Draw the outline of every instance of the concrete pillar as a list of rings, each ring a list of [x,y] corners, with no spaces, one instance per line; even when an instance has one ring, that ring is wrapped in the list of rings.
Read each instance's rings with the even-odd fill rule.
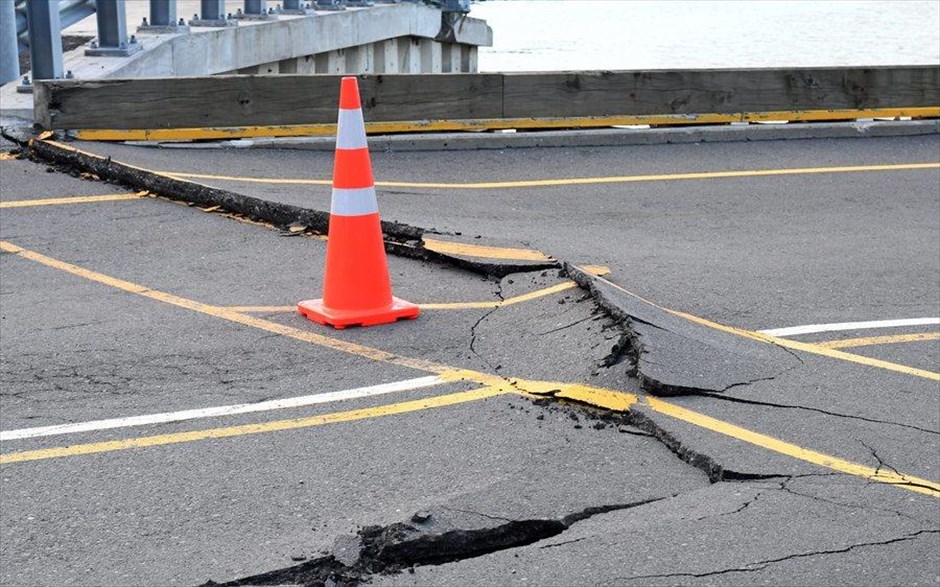
[[[461,46],[458,44],[450,44],[450,71],[453,73],[460,73],[462,70],[462,55]]]
[[[346,72],[346,49],[338,49],[335,51],[331,51],[327,54],[326,69],[323,73],[341,74]]]
[[[442,72],[442,53],[441,44],[431,39],[420,39],[421,66],[421,73],[438,73]]]
[[[0,0],[0,85],[19,78],[19,63],[15,8],[13,0]]]
[[[307,55],[307,56],[296,58],[296,73],[301,74],[312,74],[316,73],[316,59],[314,55]]]
[[[373,48],[374,56],[374,71],[377,73],[397,73],[401,72],[399,61],[399,44],[397,38],[378,42],[374,44]]]
[[[418,37],[408,37],[403,37],[398,39],[399,56],[399,67],[401,73],[421,73],[421,62],[420,45]]]
[[[453,45],[448,43],[441,43],[441,72],[446,73],[452,73],[452,61],[451,50]]]
[[[31,0],[26,3],[31,68],[32,79],[54,79],[63,77],[61,32],[58,2],[40,1]],[[14,31],[13,39],[15,43],[16,36]]]
[[[374,48],[372,44],[368,44],[355,47],[346,48],[346,60],[345,73],[351,74],[374,73]]]
[[[461,51],[461,72],[476,73],[478,69],[477,54],[477,47],[472,45],[460,45]]]
[[[319,53],[314,56],[315,66],[315,73],[322,74],[329,73],[329,52]]]

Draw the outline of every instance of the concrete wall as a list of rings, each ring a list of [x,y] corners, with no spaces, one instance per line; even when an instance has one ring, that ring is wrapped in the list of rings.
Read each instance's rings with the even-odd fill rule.
[[[463,21],[456,43],[441,43],[435,40],[442,32],[443,12],[424,5],[407,3],[392,5],[379,5],[365,9],[319,13],[315,16],[282,17],[272,22],[242,22],[241,26],[205,30],[179,35],[138,35],[145,51],[128,58],[93,58],[80,55],[66,65],[78,78],[95,77],[119,78],[197,76],[231,73],[312,73],[419,72],[476,71],[475,46],[492,44],[492,31],[483,21],[468,18]],[[421,59],[412,56],[412,46],[416,46],[418,52],[457,54],[467,51],[466,68],[453,68],[460,58],[441,61],[433,57]],[[438,46],[424,49],[425,44]],[[461,45],[451,51],[450,45]]]
[[[225,73],[234,74],[353,74],[376,73],[477,73],[477,45],[443,43],[430,39],[413,36],[404,36],[368,44],[345,48],[243,68]]]

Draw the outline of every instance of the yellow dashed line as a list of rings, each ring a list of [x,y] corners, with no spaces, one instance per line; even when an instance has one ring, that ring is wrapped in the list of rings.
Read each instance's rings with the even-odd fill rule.
[[[426,188],[433,189],[492,189],[565,186],[595,184],[738,178],[864,172],[940,169],[940,163],[922,163],[826,167],[703,172],[642,175],[523,180],[498,182],[454,183],[401,182],[393,181],[376,181],[375,186],[382,187]],[[178,178],[204,179],[269,184],[306,185],[331,185],[331,180],[268,178],[216,175],[176,172],[158,172]]]
[[[940,340],[940,332],[932,332],[930,333],[921,333],[898,335],[891,335],[857,338],[828,341],[813,343],[819,347],[832,349],[879,345],[924,341]]]
[[[511,379],[469,370],[459,370],[434,362],[406,357],[252,317],[224,308],[208,305],[98,273],[24,249],[5,241],[0,241],[0,250],[81,277],[131,293],[247,326],[369,359],[437,374],[450,381],[467,380],[486,386],[480,389],[422,400],[306,418],[188,432],[6,454],[0,456],[1,464],[185,442],[299,428],[406,412],[482,399],[514,391],[523,395],[548,395],[618,411],[627,410],[639,400],[638,396],[600,388],[554,382]],[[882,473],[871,468],[810,450],[650,397],[645,397],[646,404],[658,412],[787,456],[877,482],[940,498],[940,484],[915,477],[892,473]]]
[[[0,209],[42,206],[51,206],[107,202],[140,199],[144,195],[140,193],[127,194],[127,192],[122,194],[115,194],[88,196],[76,196],[56,198],[0,202]]]

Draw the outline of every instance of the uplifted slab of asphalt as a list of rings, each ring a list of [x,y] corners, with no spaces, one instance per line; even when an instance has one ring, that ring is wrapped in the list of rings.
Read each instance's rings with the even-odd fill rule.
[[[719,330],[689,320],[639,297],[601,277],[591,275],[574,265],[566,264],[565,271],[582,286],[589,290],[597,300],[626,330],[619,352],[631,362],[642,385],[652,393],[667,395],[726,391],[735,387],[773,378],[797,365],[800,360],[782,348],[739,335]],[[611,362],[620,359],[612,356]]]

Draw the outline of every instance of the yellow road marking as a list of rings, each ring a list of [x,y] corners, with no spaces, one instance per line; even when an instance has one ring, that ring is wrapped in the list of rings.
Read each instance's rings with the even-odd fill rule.
[[[595,127],[630,125],[656,125],[725,124],[732,122],[753,122],[786,120],[803,122],[818,121],[853,120],[861,118],[940,117],[940,107],[912,107],[908,108],[847,109],[723,113],[644,115],[627,115],[570,117],[476,119],[367,122],[366,131],[372,134],[513,129],[537,129]],[[84,140],[115,141],[142,140],[193,140],[336,135],[336,125],[327,123],[314,124],[156,129],[79,129],[75,131],[77,138]]]
[[[829,455],[810,450],[790,443],[686,409],[653,397],[648,396],[645,403],[655,411],[706,429],[800,460],[872,481],[901,487],[919,493],[940,498],[940,484],[916,477],[898,474],[891,471],[878,470]]]
[[[107,202],[140,199],[143,196],[139,193],[128,194],[124,193],[122,194],[115,194],[88,196],[77,196],[56,198],[0,202],[0,209],[11,208],[64,205],[91,203]]]
[[[765,169],[761,170],[742,170],[664,174],[548,179],[542,180],[522,180],[498,182],[460,183],[443,183],[376,181],[375,186],[382,187],[428,188],[447,189],[490,189],[563,186],[597,184],[735,178],[822,174],[864,172],[921,170],[926,169],[940,169],[940,163],[922,163],[802,168]],[[331,180],[270,178],[202,174],[169,171],[159,173],[177,178],[217,180],[269,184],[306,185],[331,185]]]
[[[470,370],[460,370],[426,360],[410,358],[251,317],[228,309],[209,305],[154,290],[92,271],[27,250],[5,241],[0,241],[1,250],[59,270],[131,293],[247,326],[369,359],[437,374],[448,381],[469,380],[488,387],[455,395],[441,402],[459,403],[458,397],[468,402],[474,393],[496,395],[512,391],[525,395],[547,395],[621,411],[626,410],[639,400],[636,395],[582,385],[520,379],[510,379]],[[811,451],[647,396],[646,403],[657,411],[722,434],[802,460],[881,483],[885,483],[920,493],[940,497],[940,484],[908,476],[883,474],[867,467]],[[87,448],[75,447],[75,455],[90,453],[237,435],[236,430],[243,434],[259,433],[265,424],[252,425],[153,437],[82,445]],[[69,451],[69,447],[0,455],[0,464],[58,456],[69,456],[74,453],[48,453],[44,451]],[[338,417],[333,415],[269,423],[276,430],[316,425],[316,418]],[[396,404],[401,411],[412,411],[400,407],[417,402]],[[293,425],[289,422],[309,422]],[[125,446],[112,443],[131,443]]]
[[[572,281],[565,282],[502,300],[475,302],[422,303],[418,306],[423,310],[452,310],[475,309],[488,309],[517,304],[535,299],[577,287],[576,283]],[[249,313],[288,313],[297,311],[296,305],[266,306],[261,305],[257,306],[225,306],[228,311]],[[609,273],[609,268],[602,266],[586,266],[581,268],[598,275],[603,275]]]
[[[453,310],[476,309],[488,309],[517,304],[571,289],[576,288],[577,284],[571,280],[525,294],[500,300],[473,302],[423,303],[418,304],[422,310]],[[282,306],[230,306],[225,308],[236,312],[257,313],[288,313],[297,311],[296,305],[286,305]]]
[[[437,240],[424,237],[423,244],[426,249],[439,253],[479,258],[532,261],[553,261],[552,258],[537,250],[490,246]]]
[[[0,161],[16,160],[17,159],[17,155],[11,153],[3,152],[5,153],[0,153]]]
[[[497,387],[485,387],[469,391],[368,408],[326,414],[308,417],[184,432],[58,447],[9,453],[0,455],[0,465],[13,463],[157,446],[288,430],[380,417],[465,403],[514,392],[507,384]]]
[[[226,306],[225,308],[232,311],[244,313],[280,313],[297,312],[297,305],[287,305],[285,306]]]
[[[131,293],[179,307],[184,308],[269,332],[322,346],[373,360],[433,373],[441,374],[452,370],[448,367],[428,361],[405,357],[377,349],[320,335],[313,332],[271,322],[243,314],[224,308],[202,303],[155,290],[136,284],[118,279],[51,258],[35,252],[23,249],[5,241],[0,241],[0,250],[15,254],[53,268]]]
[[[700,317],[673,310],[666,310],[672,313],[697,323],[716,329],[791,349],[798,350],[813,354],[901,373],[936,381],[940,381],[940,373],[915,368],[891,362],[845,352],[812,343],[806,343],[785,338],[778,337],[719,324]]]
[[[898,335],[889,335],[836,340],[813,343],[818,346],[832,349],[857,347],[864,346],[893,344],[911,342],[940,340],[940,332],[932,332],[928,333],[921,333]]]

